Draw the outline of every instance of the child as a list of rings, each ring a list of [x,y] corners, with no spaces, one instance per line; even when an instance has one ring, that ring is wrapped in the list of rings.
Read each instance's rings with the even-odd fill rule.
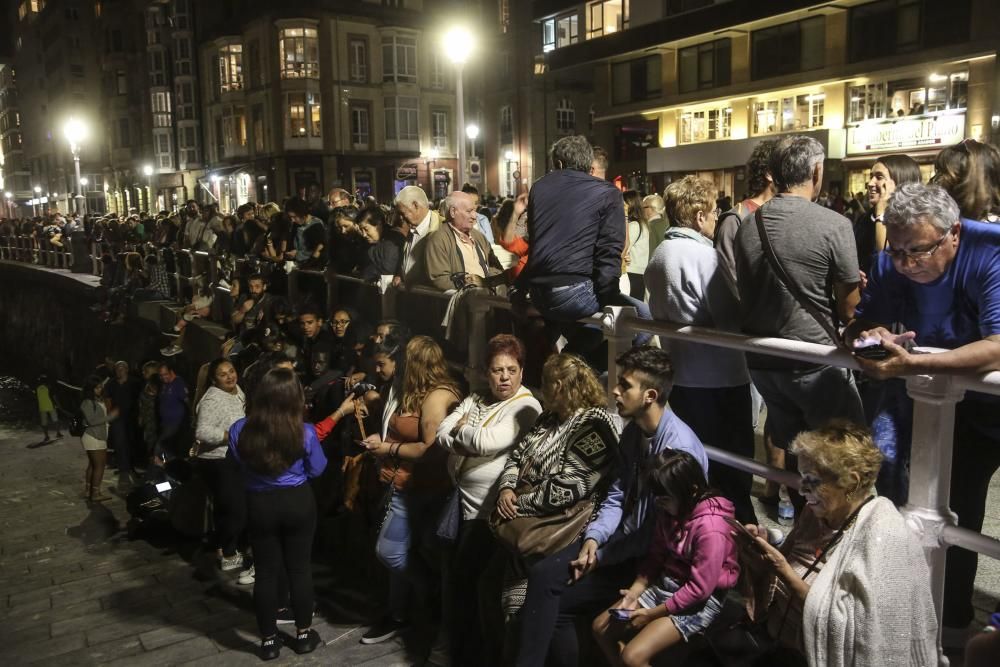
[[[739,572],[736,545],[726,518],[735,516],[733,504],[708,487],[700,464],[687,452],[667,450],[655,458],[647,475],[647,483],[655,498],[657,520],[649,552],[630,588],[620,591],[622,598],[594,620],[592,627],[595,638],[611,665],[648,665],[655,656],[705,630],[720,613],[726,591],[736,583]]]
[[[44,443],[50,443],[49,426],[54,424],[56,431],[56,438],[63,438],[56,409],[51,398],[49,385],[47,376],[43,375],[39,377],[39,383],[36,389],[36,393],[40,417],[40,421],[44,435]]]

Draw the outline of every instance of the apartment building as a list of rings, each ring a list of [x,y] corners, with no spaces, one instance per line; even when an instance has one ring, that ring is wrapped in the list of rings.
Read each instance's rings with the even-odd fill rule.
[[[203,182],[226,209],[248,201],[277,201],[315,186],[324,191],[338,185],[362,196],[373,195],[385,201],[406,185],[419,185],[441,197],[457,185],[457,129],[454,67],[445,61],[440,43],[440,26],[431,7],[420,0],[341,2],[248,2],[240,5],[241,20],[217,16],[199,44],[208,170]]]
[[[721,0],[602,0],[584,3],[551,1],[535,3],[535,19],[541,26],[541,46],[548,72],[589,72],[593,80],[596,142],[613,146],[611,176],[623,187],[658,191],[676,176],[692,172],[716,182],[719,190],[737,198],[745,193],[743,164],[758,141],[790,132],[809,133],[827,147],[827,184],[846,193],[863,190],[868,168],[878,155],[903,152],[915,158],[929,177],[934,154],[942,147],[969,138],[995,140],[1000,123],[996,57],[1000,42],[1000,29],[990,17],[996,3],[989,0],[843,0],[838,2]]]

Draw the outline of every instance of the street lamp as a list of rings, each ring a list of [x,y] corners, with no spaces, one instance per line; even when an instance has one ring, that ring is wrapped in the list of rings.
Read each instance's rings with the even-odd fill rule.
[[[69,143],[74,160],[76,183],[76,212],[79,214],[86,212],[84,210],[85,199],[81,193],[80,154],[80,144],[89,136],[89,131],[86,125],[82,121],[77,118],[70,118],[64,125],[64,134]]]
[[[431,199],[434,200],[434,188],[433,171],[432,166],[439,156],[439,150],[435,147],[431,147],[427,153],[427,159],[424,161],[428,171],[428,192]]]
[[[13,194],[8,191],[4,193],[7,208],[8,210],[7,215],[12,218],[14,217],[12,200]]]
[[[478,125],[474,123],[470,123],[466,128],[466,135],[472,143],[471,149],[471,156],[476,157],[477,155],[475,142],[479,135],[480,129]]]
[[[147,179],[147,195],[146,199],[147,203],[147,211],[152,213],[153,209],[151,205],[152,193],[152,177],[154,170],[153,166],[150,164],[143,165],[143,173]]]
[[[465,134],[463,130],[465,126],[464,111],[463,67],[475,48],[475,40],[471,32],[463,26],[457,26],[452,28],[444,34],[442,45],[446,56],[456,67],[457,126],[458,130],[458,167],[460,183],[465,181],[466,177]]]
[[[36,218],[38,216],[38,212],[40,208],[41,203],[40,199],[42,187],[37,185],[33,189],[35,196],[33,208],[33,214]]]

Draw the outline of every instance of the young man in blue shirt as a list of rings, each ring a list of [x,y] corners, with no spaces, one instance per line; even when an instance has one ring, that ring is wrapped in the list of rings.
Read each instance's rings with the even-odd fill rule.
[[[662,350],[645,346],[629,349],[615,361],[620,368],[618,383],[613,391],[619,416],[629,421],[620,438],[617,476],[582,539],[530,568],[526,598],[519,615],[517,666],[576,665],[578,661],[578,643],[572,618],[580,614],[593,615],[610,603],[634,579],[638,559],[645,555],[655,521],[651,495],[645,483],[645,464],[666,449],[686,451],[697,459],[707,474],[708,460],[703,445],[691,429],[665,406],[671,389],[673,373],[668,354]]]

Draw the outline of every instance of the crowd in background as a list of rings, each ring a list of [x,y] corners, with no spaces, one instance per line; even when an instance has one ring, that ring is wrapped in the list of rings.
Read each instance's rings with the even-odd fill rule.
[[[314,606],[309,559],[318,517],[342,511],[366,512],[370,547],[389,575],[385,612],[360,639],[370,645],[410,632],[422,636],[426,664],[569,665],[603,656],[609,664],[644,665],[669,656],[745,665],[936,665],[939,624],[947,647],[963,647],[970,636],[976,555],[957,548],[949,552],[943,617],[934,612],[924,551],[896,509],[907,497],[912,408],[901,375],[1000,370],[1000,226],[1000,151],[972,140],[941,150],[929,185],[911,157],[892,155],[873,160],[867,192],[846,199],[824,183],[824,148],[812,138],[794,135],[758,143],[747,165],[747,194],[735,205],[710,182],[691,175],[671,181],[661,194],[622,193],[604,178],[608,156],[581,137],[565,137],[552,146],[552,170],[519,197],[495,202],[468,185],[435,205],[418,186],[403,187],[390,206],[316,188],[279,206],[245,204],[230,216],[191,201],[173,215],[4,221],[0,235],[85,233],[100,250],[103,262],[101,311],[109,321],[123,321],[133,301],[184,298],[170,346],[135,379],[126,362],[110,363],[84,386],[85,497],[100,502],[108,446],[114,450],[121,491],[177,461],[189,461],[211,492],[218,565],[253,586],[263,659],[276,658],[283,644],[275,624],[292,621],[298,631],[284,643],[304,654],[322,643],[311,624]],[[514,307],[513,331],[492,337],[484,360],[488,389],[473,393],[452,370],[439,337],[412,335],[410,321],[363,322],[355,303],[289,302],[288,272],[323,269],[402,289],[421,285],[460,296],[474,289],[509,296]],[[633,306],[642,318],[843,347],[855,353],[864,372],[639,335],[617,362],[616,411],[608,411],[602,334],[578,321],[609,305]],[[993,397],[970,392],[957,406],[952,501],[960,526],[981,531],[989,482],[1000,463],[1000,412]],[[787,535],[757,525],[750,475],[708,462],[703,444],[752,458],[760,404],[764,404],[768,462],[799,472],[795,525]],[[192,396],[170,357],[184,352],[183,333],[196,318],[209,318],[220,293],[229,296],[228,336],[217,360],[203,366]],[[183,250],[207,251],[218,281],[196,275],[190,295],[170,284]],[[528,337],[523,322],[534,317],[546,324],[540,337]],[[777,505],[779,489],[765,488],[761,501]],[[51,422],[39,391],[43,426]],[[727,607],[741,612],[725,623]]]

